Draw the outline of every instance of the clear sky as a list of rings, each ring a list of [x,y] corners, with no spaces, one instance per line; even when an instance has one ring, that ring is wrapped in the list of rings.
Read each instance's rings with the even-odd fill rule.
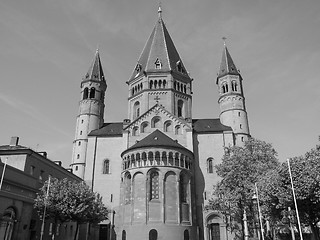
[[[0,129],[0,145],[9,144],[11,136],[19,136],[21,145],[27,146],[39,151],[47,151],[51,160],[63,160],[65,167],[70,163],[80,91],[80,81],[87,71],[98,46],[108,86],[106,96],[105,121],[121,121],[127,117],[127,101],[128,91],[126,83],[157,20],[158,1],[153,0],[2,0],[0,3],[0,76],[1,80],[0,97],[1,120]],[[227,46],[236,65],[242,74],[251,134],[257,138],[272,143],[282,162],[288,157],[301,155],[318,143],[320,112],[320,79],[318,71],[320,67],[320,0],[162,0],[163,19],[186,67],[193,79],[193,118],[217,118],[219,114],[217,89],[215,81],[221,58],[223,43],[221,37],[227,37]]]

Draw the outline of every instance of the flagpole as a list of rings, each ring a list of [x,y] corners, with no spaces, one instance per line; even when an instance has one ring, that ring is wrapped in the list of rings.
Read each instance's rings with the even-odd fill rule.
[[[3,169],[0,183],[0,190],[1,192],[4,177],[7,163],[8,158],[6,156],[6,158]]]
[[[298,224],[300,235],[300,239],[303,240],[302,232],[301,227],[299,215],[298,210],[295,194],[293,182],[291,171],[290,165],[290,161],[291,160],[287,159],[288,166],[290,179],[291,181],[292,192],[293,194],[294,202],[296,210],[296,213]]]
[[[261,234],[262,240],[264,240],[264,231],[262,221],[261,211],[259,202],[259,198],[257,185],[255,182],[255,189],[257,197],[258,212],[259,216],[260,224]]]
[[[48,180],[48,185],[45,199],[44,204],[44,209],[42,223],[41,227],[40,240],[44,239],[43,238],[44,232],[45,223],[46,207],[46,201],[48,197],[49,193],[50,183],[50,174]]]

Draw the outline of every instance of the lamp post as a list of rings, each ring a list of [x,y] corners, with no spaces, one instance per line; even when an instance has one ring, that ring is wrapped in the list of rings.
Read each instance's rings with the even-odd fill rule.
[[[295,220],[295,212],[293,209],[292,211],[290,207],[288,207],[288,213],[289,225],[291,233],[292,239],[293,240],[295,240],[295,236],[293,224]]]
[[[248,240],[249,238],[248,227],[247,222],[246,209],[244,209],[243,216],[244,233],[244,240]]]
[[[257,217],[258,210],[257,197],[255,193],[252,197],[253,211],[253,223],[254,237],[260,240],[260,236],[258,230],[258,215]]]

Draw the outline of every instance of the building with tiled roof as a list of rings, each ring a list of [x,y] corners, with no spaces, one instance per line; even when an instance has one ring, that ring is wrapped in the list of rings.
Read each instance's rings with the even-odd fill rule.
[[[70,222],[62,224],[48,219],[44,222],[40,219],[37,211],[34,207],[34,200],[39,192],[45,181],[48,180],[49,176],[60,179],[66,178],[72,181],[80,182],[82,179],[72,173],[70,169],[66,169],[61,166],[61,161],[53,161],[49,159],[46,152],[37,152],[31,148],[20,145],[18,137],[12,137],[9,145],[0,145],[0,171],[1,175],[0,190],[0,233],[1,239],[25,240],[34,239],[40,239],[42,225],[44,228],[43,239],[70,240],[75,233],[76,226],[75,222]]]
[[[81,99],[79,105],[79,114],[77,118],[75,139],[73,145],[73,158],[71,166],[74,173],[85,180],[92,188],[103,196],[105,204],[112,209],[108,221],[101,223],[97,232],[98,239],[122,240],[163,239],[225,240],[232,236],[219,211],[205,209],[204,207],[212,196],[213,185],[219,180],[213,166],[221,161],[226,146],[243,145],[250,135],[242,81],[242,77],[236,67],[226,46],[223,47],[221,63],[216,79],[211,79],[216,83],[219,94],[218,103],[220,107],[220,115],[207,119],[193,119],[192,114],[192,85],[198,82],[191,78],[172,40],[161,15],[161,8],[158,9],[159,16],[136,64],[133,64],[133,71],[128,80],[122,82],[128,84],[128,117],[122,121],[109,123],[104,123],[104,99],[107,87],[107,81],[104,77],[99,52],[96,53],[92,64],[81,83]]]

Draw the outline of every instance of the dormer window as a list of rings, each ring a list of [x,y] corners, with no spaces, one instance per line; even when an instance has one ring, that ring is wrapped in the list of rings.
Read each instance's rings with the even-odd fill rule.
[[[184,72],[184,69],[183,69],[181,61],[179,61],[181,60],[177,61],[176,66],[178,71],[182,73]]]
[[[157,58],[155,62],[155,68],[157,69],[161,69],[162,68],[162,64],[160,60],[160,59]]]
[[[135,70],[137,73],[141,72],[142,68],[142,65],[139,63],[138,63],[135,68]]]

